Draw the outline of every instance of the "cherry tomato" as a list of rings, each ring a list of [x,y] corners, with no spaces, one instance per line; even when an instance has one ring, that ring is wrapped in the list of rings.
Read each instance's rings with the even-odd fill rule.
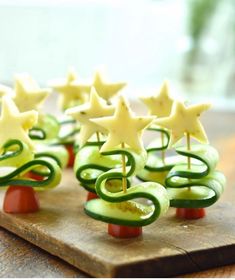
[[[206,212],[204,208],[177,208],[176,211],[176,216],[180,218],[189,219],[198,219],[203,218],[206,214]]]
[[[92,192],[88,192],[87,197],[87,201],[97,198],[99,198],[97,194]]]
[[[73,146],[73,144],[72,144],[65,145],[66,148],[69,154],[69,158],[68,162],[67,167],[73,167],[74,163],[75,157]]]
[[[130,238],[137,237],[142,235],[142,227],[137,227],[127,226],[112,224],[108,224],[108,232],[111,236],[119,238]]]
[[[39,199],[37,194],[32,187],[18,186],[9,186],[9,187],[6,192],[4,200],[3,209],[6,213],[29,213],[38,211],[40,206],[39,203]]]

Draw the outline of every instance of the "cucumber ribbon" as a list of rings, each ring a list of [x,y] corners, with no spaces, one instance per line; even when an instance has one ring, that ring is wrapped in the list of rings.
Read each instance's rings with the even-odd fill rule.
[[[87,190],[96,194],[95,185],[98,176],[112,168],[120,166],[120,156],[115,155],[111,156],[102,155],[99,151],[99,147],[105,142],[101,142],[95,141],[97,142],[88,142],[84,147],[80,148],[75,144],[76,155],[74,165],[74,170],[76,177],[83,187]]]
[[[151,127],[147,129],[150,131],[154,131],[162,134],[163,139],[160,138],[160,137],[156,139],[149,144],[146,149],[148,156],[146,164],[144,168],[137,173],[137,178],[141,180],[142,181],[151,181],[159,183],[163,185],[165,184],[165,180],[167,175],[169,171],[173,167],[178,163],[182,161],[182,157],[175,155],[177,156],[169,156],[165,157],[164,163],[161,157],[161,156],[157,154],[159,152],[168,150],[167,149],[169,144],[170,136],[168,130],[160,127],[154,126]]]
[[[108,156],[112,155],[119,156],[119,167],[103,173],[97,178],[95,186],[99,199],[94,199],[85,203],[85,213],[95,219],[108,223],[130,226],[145,226],[155,221],[159,216],[167,211],[169,206],[169,200],[167,191],[162,185],[152,182],[144,182],[130,187],[130,181],[136,173],[143,169],[147,156],[146,152],[137,153],[130,149],[120,149],[102,153],[103,156]],[[126,163],[126,175],[123,174],[120,164],[122,154],[127,158]],[[127,178],[128,186],[126,193],[122,192],[122,179],[123,177]],[[117,185],[113,190],[112,185],[113,179]],[[150,200],[152,204],[149,203]]]
[[[0,156],[0,186],[2,187],[12,185],[17,185],[29,187],[32,187],[36,190],[44,190],[52,188],[58,185],[61,179],[61,170],[59,166],[56,161],[49,157],[44,155],[36,154],[35,155],[31,152],[26,144],[18,140],[13,139],[8,141],[3,145],[2,149],[2,153]],[[36,170],[41,170],[40,173],[43,177],[43,179],[39,181],[33,180],[26,177],[29,171],[34,171]]]
[[[80,126],[73,118],[67,117],[66,117],[59,122],[60,126],[59,138],[59,142],[62,144],[73,144],[75,140],[76,134],[77,136],[80,131]]]
[[[68,153],[64,146],[60,142],[59,138],[60,124],[54,116],[47,114],[39,114],[39,120],[37,125],[31,129],[29,134],[31,139],[35,140],[36,145],[36,152],[37,156],[43,157],[41,156],[49,157],[56,161],[59,166],[63,168],[67,165],[68,159]],[[39,172],[33,171],[35,173],[39,174]]]
[[[57,138],[59,133],[60,127],[60,125],[55,117],[49,114],[41,114],[40,112],[37,125],[32,128],[29,132],[30,138],[34,140],[51,140]]]
[[[226,181],[225,176],[220,172],[215,170],[217,164],[219,159],[218,152],[212,146],[208,145],[195,144],[191,146],[190,152],[186,147],[181,147],[176,149],[176,152],[183,157],[190,157],[192,160],[190,169],[188,169],[187,163],[179,163],[171,169],[166,178],[165,184],[170,197],[170,205],[179,208],[202,208],[207,207],[215,203],[221,195],[224,189]]]

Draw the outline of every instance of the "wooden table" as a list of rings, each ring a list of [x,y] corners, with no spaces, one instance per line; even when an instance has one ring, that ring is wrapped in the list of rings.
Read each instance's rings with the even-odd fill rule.
[[[56,257],[53,256],[7,231],[4,229],[0,228],[0,277],[78,277],[76,278],[87,277],[84,273],[75,268]],[[234,163],[235,161],[235,145],[229,140],[233,135],[235,140],[235,126],[233,122],[235,119],[235,113],[215,112],[210,112],[202,119],[212,143],[217,147],[222,155],[234,157]],[[181,277],[235,277],[235,263],[234,265],[226,266],[205,271],[185,275],[181,275]],[[235,180],[235,172],[231,171],[227,179],[229,188],[228,186],[221,200],[235,200],[235,191],[232,187]],[[228,139],[228,144],[225,148],[221,143],[227,139]],[[226,147],[226,155],[223,152]]]

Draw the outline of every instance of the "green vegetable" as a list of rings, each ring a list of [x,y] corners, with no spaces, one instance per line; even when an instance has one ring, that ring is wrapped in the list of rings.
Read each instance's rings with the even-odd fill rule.
[[[109,156],[104,155],[100,154],[99,149],[103,142],[88,142],[85,146],[80,149],[77,149],[77,153],[75,158],[74,169],[77,178],[80,182],[83,187],[89,191],[95,193],[95,184],[96,180],[103,172],[107,171],[111,168],[114,168],[120,166],[120,162],[121,158],[119,155]]]
[[[59,137],[60,125],[55,117],[48,114],[39,114],[39,120],[37,124],[34,128],[30,130],[30,137],[35,140],[36,144],[36,151],[35,156],[36,158],[41,157],[47,157],[51,158],[56,161],[59,166],[63,168],[67,166],[68,158],[68,153],[64,145],[60,144]],[[33,172],[40,175],[44,174],[44,168],[38,168]]]
[[[102,153],[102,155],[107,156],[115,155],[118,156],[125,155],[127,159],[126,164],[126,175],[123,174],[121,167],[110,170],[100,175],[96,181],[96,191],[100,199],[95,199],[88,201],[85,205],[85,212],[94,219],[100,220],[108,223],[131,226],[144,226],[149,224],[156,220],[160,215],[166,212],[169,206],[169,200],[167,191],[162,185],[152,182],[147,182],[135,185],[136,186],[130,186],[130,181],[128,180],[128,188],[125,194],[122,190],[122,178],[125,177],[128,179],[132,177],[143,168],[146,161],[146,155],[144,152],[139,154],[129,149],[120,149]],[[119,190],[110,188],[110,183],[112,186],[112,180],[119,181]],[[144,203],[138,199],[145,199]],[[149,199],[153,203],[149,205]]]
[[[215,203],[221,195],[224,189],[226,182],[225,176],[220,172],[215,170],[217,164],[219,159],[218,153],[212,146],[199,144],[195,145],[192,145],[189,152],[186,147],[181,147],[176,149],[177,153],[182,156],[191,158],[191,167],[189,171],[185,157],[185,163],[179,163],[171,169],[167,176],[165,184],[169,194],[171,206],[179,208],[202,208],[207,207]]]
[[[170,137],[169,133],[166,129],[158,127],[153,127],[147,129],[149,130],[159,132],[163,135],[163,142],[160,137],[151,142],[146,149],[148,155],[147,162],[144,168],[138,172],[137,177],[139,179],[142,181],[150,181],[159,183],[164,185],[166,177],[170,169],[176,164],[181,161],[182,161],[182,157],[178,156],[169,156],[165,157],[165,161],[162,160],[161,155],[159,152],[168,150],[167,149],[169,144]]]
[[[0,157],[0,186],[2,187],[6,186],[13,185],[27,186],[32,187],[37,190],[43,190],[47,189],[52,188],[58,185],[61,179],[61,170],[59,166],[56,161],[49,157],[40,155],[34,158],[33,153],[29,149],[27,145],[20,141],[12,139],[3,145],[2,149],[2,153]],[[25,176],[29,171],[33,171],[39,168],[44,169],[44,177],[42,181],[35,181],[25,177]]]
[[[55,117],[51,115],[47,114],[39,114],[39,117],[37,125],[31,129],[29,134],[32,139],[39,140],[51,140],[57,138],[59,133],[60,127],[60,125]]]
[[[60,120],[60,130],[58,138],[59,143],[64,144],[73,144],[75,140],[75,136],[80,132],[80,125],[73,119],[67,116],[65,120],[64,118],[61,122]]]

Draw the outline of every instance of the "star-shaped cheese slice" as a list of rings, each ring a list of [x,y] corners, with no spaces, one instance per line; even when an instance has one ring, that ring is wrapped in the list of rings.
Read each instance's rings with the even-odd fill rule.
[[[161,118],[156,120],[155,123],[170,130],[171,132],[170,143],[169,145],[171,146],[180,140],[185,134],[189,134],[191,136],[195,139],[202,143],[208,143],[207,137],[203,127],[199,119],[201,113],[209,109],[211,105],[209,104],[199,104],[186,107],[182,102],[175,101],[173,105],[172,111],[169,117]]]
[[[74,71],[70,70],[67,75],[66,79],[62,79],[52,82],[51,81],[51,86],[56,92],[60,94],[59,103],[59,107],[63,110],[73,107],[77,105],[82,104],[88,100],[88,94],[90,93],[91,87],[90,85],[85,84],[81,84],[81,83],[78,79],[76,74]]]
[[[81,130],[79,134],[79,142],[82,147],[89,139],[94,133],[99,132],[104,133],[102,134],[107,134],[107,130],[104,128],[95,123],[90,121],[91,118],[95,118],[109,116],[113,114],[114,112],[114,106],[110,106],[106,104],[105,100],[102,99],[97,93],[94,87],[92,87],[90,95],[90,100],[89,102],[79,106],[72,108],[66,110],[66,114],[70,115],[71,116],[81,123]]]
[[[34,150],[34,145],[32,141],[28,135],[28,131],[36,124],[38,117],[37,111],[33,110],[21,113],[19,111],[12,99],[4,96],[2,99],[2,104],[0,122],[0,148],[9,140],[13,139],[17,139],[27,144],[32,151]]]
[[[124,97],[120,95],[118,102],[115,112],[113,116],[100,118],[92,119],[92,121],[108,130],[109,132],[108,137],[106,143],[102,146],[100,151],[102,152],[110,150],[122,144],[127,144],[131,148],[138,152],[143,150],[143,145],[141,137],[144,129],[148,127],[151,123],[155,117],[150,116],[146,117],[139,116],[135,116],[131,110]]]
[[[40,106],[41,106],[48,96],[50,92],[50,89],[41,89],[35,80],[31,79],[33,78],[26,74],[20,74],[22,75],[17,75],[15,81],[15,95],[13,99],[16,105],[21,112],[23,112],[31,110],[39,110]]]
[[[95,88],[97,92],[99,95],[100,96],[108,102],[109,102],[111,98],[115,96],[118,92],[126,86],[126,83],[110,83],[104,82],[104,81],[99,72],[96,72],[94,77],[93,84],[92,84]]]
[[[154,115],[160,118],[162,117],[166,117],[170,115],[172,107],[174,101],[169,95],[169,86],[167,81],[164,81],[164,82],[161,87],[159,93],[158,91],[155,95],[147,97],[140,97],[140,98],[145,104],[148,108],[149,112],[150,115]]]

